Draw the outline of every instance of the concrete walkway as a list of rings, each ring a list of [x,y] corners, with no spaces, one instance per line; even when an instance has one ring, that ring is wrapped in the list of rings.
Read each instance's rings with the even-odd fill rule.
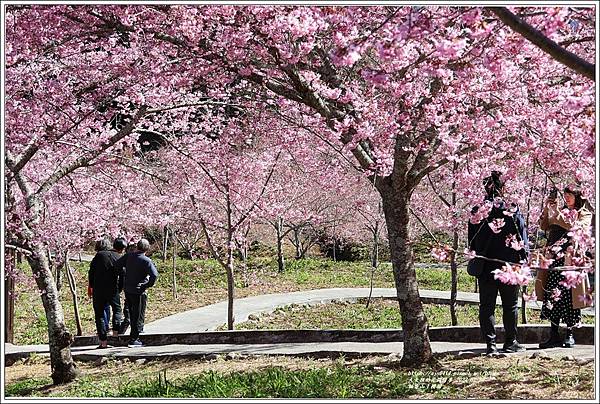
[[[294,304],[305,305],[312,305],[328,303],[332,301],[355,301],[360,298],[365,298],[369,296],[369,288],[332,288],[255,296],[234,300],[234,309],[235,323],[240,323],[248,320],[249,315],[272,312],[278,308]],[[145,332],[153,334],[174,333],[191,333],[207,331],[211,331],[226,323],[227,317],[227,301],[218,303],[175,314],[146,324],[144,328]],[[450,303],[450,291],[420,290],[420,296],[425,303]],[[458,304],[479,304],[479,293],[458,292],[457,297]],[[372,298],[396,298],[396,289],[391,288],[373,288]],[[540,310],[541,302],[528,302],[526,307]],[[590,308],[582,310],[584,315],[594,315],[594,310]],[[496,304],[502,304],[499,296]],[[519,308],[521,303],[519,299]]]

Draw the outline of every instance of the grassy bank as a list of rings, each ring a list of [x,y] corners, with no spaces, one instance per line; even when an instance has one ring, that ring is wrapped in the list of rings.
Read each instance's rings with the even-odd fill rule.
[[[12,397],[58,397],[231,398],[253,398],[266,397],[289,398],[345,398],[412,399],[587,399],[593,399],[594,363],[579,365],[573,361],[554,359],[527,359],[511,357],[493,359],[481,357],[464,360],[440,356],[438,365],[415,369],[400,368],[396,359],[385,357],[371,357],[354,360],[307,359],[279,357],[250,357],[232,360],[220,356],[214,360],[205,362],[184,360],[143,363],[111,360],[103,365],[84,363],[78,364],[86,375],[65,386],[49,386],[50,378],[46,376],[48,364],[40,359],[14,365],[6,370],[6,395]]]

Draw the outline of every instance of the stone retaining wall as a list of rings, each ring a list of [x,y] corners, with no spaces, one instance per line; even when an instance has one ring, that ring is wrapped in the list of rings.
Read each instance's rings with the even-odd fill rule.
[[[196,345],[203,344],[259,344],[317,342],[369,342],[373,343],[403,341],[403,330],[385,329],[387,330],[254,330],[232,331],[215,331],[195,333],[155,334],[143,334],[139,337],[145,345],[154,346],[159,345],[182,344]],[[476,343],[482,343],[479,326],[456,326],[454,327],[437,327],[429,329],[430,341],[438,341]],[[550,329],[548,325],[527,324],[518,326],[519,342],[536,344],[547,339]],[[577,344],[594,345],[594,325],[585,325],[574,330],[574,336]],[[76,337],[73,346],[86,346],[98,344],[97,336]],[[109,344],[115,346],[125,346],[130,338],[126,335],[117,337],[108,336]],[[503,343],[504,333],[503,326],[496,328],[499,343]]]

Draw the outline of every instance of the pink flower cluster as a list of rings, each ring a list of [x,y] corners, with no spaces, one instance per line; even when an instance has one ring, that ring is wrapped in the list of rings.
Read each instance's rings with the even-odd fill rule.
[[[477,211],[471,214],[470,221],[473,224],[478,224],[488,216],[492,208],[492,204],[491,202],[486,200],[477,210]]]
[[[470,250],[466,248],[465,247],[464,251],[463,251],[466,256],[467,259],[472,259],[476,257],[476,252],[474,250]]]
[[[501,228],[504,227],[505,223],[505,222],[504,218],[497,218],[488,223],[488,226],[491,228],[492,232],[496,233],[496,234],[501,232]]]
[[[559,283],[562,286],[569,288],[574,288],[586,279],[587,273],[586,271],[563,271],[562,273],[564,280]]]
[[[511,265],[507,263],[501,268],[491,272],[494,274],[494,279],[498,280],[505,284],[514,285],[518,285],[525,286],[533,279],[530,268],[526,265]]]
[[[517,235],[511,234],[506,239],[506,246],[518,251],[522,249],[524,249],[524,242],[521,240],[517,240]]]
[[[445,261],[448,257],[447,249],[435,247],[431,249],[431,253],[432,257],[433,257],[439,261]]]

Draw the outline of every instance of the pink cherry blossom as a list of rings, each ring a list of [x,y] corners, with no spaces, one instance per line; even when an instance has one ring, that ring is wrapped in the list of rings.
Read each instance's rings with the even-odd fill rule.
[[[431,251],[431,255],[436,259],[439,261],[443,261],[447,260],[448,256],[447,250],[443,248],[433,247]]]
[[[497,218],[495,219],[494,219],[490,222],[488,222],[488,226],[491,228],[492,232],[496,233],[500,233],[501,232],[501,228],[504,227],[505,223],[505,220],[502,218]]]
[[[491,271],[494,275],[494,279],[496,279],[503,283],[511,285],[519,285],[524,286],[528,284],[533,279],[530,268],[525,265],[511,265],[507,263],[502,268]]]

